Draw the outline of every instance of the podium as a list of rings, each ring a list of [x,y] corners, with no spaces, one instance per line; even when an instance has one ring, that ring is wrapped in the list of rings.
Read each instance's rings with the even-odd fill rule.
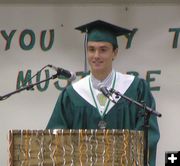
[[[143,166],[143,162],[144,154],[143,155],[144,142],[143,131],[127,130],[115,130],[117,129],[109,130],[79,130],[60,129],[56,130],[9,130],[9,166],[75,166],[138,166]]]

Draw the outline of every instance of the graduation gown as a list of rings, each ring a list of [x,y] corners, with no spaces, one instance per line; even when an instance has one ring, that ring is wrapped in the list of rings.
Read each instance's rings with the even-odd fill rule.
[[[47,126],[47,129],[98,129],[98,124],[102,117],[95,105],[90,89],[89,84],[89,75],[74,84],[69,86],[63,90],[58,99],[53,112]],[[143,110],[134,104],[129,102],[123,98],[119,98],[116,104],[110,102],[109,106],[105,115],[103,119],[107,122],[107,129],[120,129],[139,130],[143,130],[144,117],[140,116]],[[127,96],[139,102],[144,101],[146,104],[148,106],[155,109],[155,101],[145,80],[129,75],[123,74],[116,72],[116,78],[114,90],[115,89],[126,96]],[[152,115],[149,120],[150,127],[149,130],[149,152],[150,166],[155,166],[156,154],[156,149],[160,134],[159,133],[159,129],[156,116]]]

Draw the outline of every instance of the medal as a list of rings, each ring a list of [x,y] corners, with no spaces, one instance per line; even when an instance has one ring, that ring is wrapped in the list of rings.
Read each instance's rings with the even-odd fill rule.
[[[107,123],[105,121],[101,120],[100,122],[99,120],[98,127],[101,129],[106,129]]]

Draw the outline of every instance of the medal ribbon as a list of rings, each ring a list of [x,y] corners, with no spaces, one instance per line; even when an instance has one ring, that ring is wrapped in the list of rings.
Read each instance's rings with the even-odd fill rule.
[[[94,95],[91,84],[90,77],[89,78],[89,85],[92,97],[93,97],[93,100],[97,109],[99,112],[100,113],[96,100],[94,96]],[[108,102],[106,106],[102,116],[101,115],[101,119],[103,119],[108,109],[110,102],[109,98],[108,101]],[[116,80],[116,72],[115,74],[112,87],[114,89],[115,84]]]

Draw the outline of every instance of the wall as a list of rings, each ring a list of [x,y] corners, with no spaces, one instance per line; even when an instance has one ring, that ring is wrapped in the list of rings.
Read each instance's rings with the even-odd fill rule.
[[[180,113],[179,109],[180,89],[180,77],[177,75],[180,70],[180,46],[178,42],[179,37],[176,30],[176,43],[174,40],[175,32],[169,32],[169,28],[180,28],[179,16],[180,14],[180,6],[155,6],[151,5],[125,6],[108,6],[104,5],[94,6],[89,5],[85,6],[55,6],[11,5],[5,6],[0,6],[0,20],[1,24],[0,45],[0,97],[15,90],[16,88],[20,73],[25,75],[28,70],[32,72],[33,75],[44,66],[48,64],[52,64],[75,72],[84,70],[84,66],[83,35],[79,32],[74,30],[75,27],[96,19],[101,19],[131,29],[138,29],[133,37],[128,49],[126,48],[127,44],[127,39],[123,37],[119,39],[120,48],[118,57],[114,63],[115,68],[121,72],[136,71],[142,77],[146,79],[147,73],[150,71],[160,72],[149,75],[155,79],[150,82],[150,87],[157,87],[155,91],[152,91],[157,103],[157,109],[163,116],[158,119],[161,133],[161,138],[158,146],[157,165],[164,165],[165,159],[165,151],[169,151],[180,150],[180,138],[179,121]],[[8,131],[14,129],[44,129],[49,119],[60,91],[55,85],[55,83],[63,87],[67,83],[56,79],[50,81],[46,90],[40,90],[36,87],[32,90],[22,92],[14,95],[0,102],[0,165],[7,165],[8,161]],[[54,35],[52,47],[46,50],[41,48],[41,32],[48,32],[44,41],[45,47],[48,44],[51,36],[49,32],[51,29]],[[55,72],[46,67],[47,72],[51,75]],[[41,79],[46,78],[44,70],[41,75]],[[34,84],[37,79],[33,79]],[[44,84],[41,84],[42,89]]]

